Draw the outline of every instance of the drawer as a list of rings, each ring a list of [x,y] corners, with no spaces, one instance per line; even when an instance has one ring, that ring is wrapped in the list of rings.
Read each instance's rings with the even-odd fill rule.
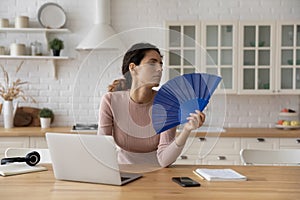
[[[279,138],[242,138],[241,141],[241,147],[244,149],[279,149]]]
[[[204,138],[200,137],[194,137],[193,139],[189,139],[186,144],[185,149],[182,151],[186,153],[186,154],[197,155],[202,156],[210,154],[217,154],[221,153],[232,154],[239,154],[240,148],[240,138],[227,138],[207,137]]]
[[[240,143],[240,138],[220,138],[216,139],[216,138],[207,137],[204,141],[200,141],[201,143],[201,147],[203,152],[207,152],[209,155],[214,154],[239,154],[241,146]]]
[[[241,160],[239,155],[229,155],[222,154],[218,155],[209,155],[202,159],[202,164],[205,165],[239,165],[241,164]]]
[[[199,161],[199,157],[195,155],[186,155],[182,154],[184,155],[179,156],[174,164],[190,165],[194,165],[201,164]]]
[[[29,146],[29,137],[0,137],[0,156],[3,157],[4,157],[5,150],[8,148],[28,148]]]
[[[33,148],[48,148],[47,142],[45,137],[30,137],[30,147]]]
[[[300,138],[280,138],[280,147],[287,147],[296,148],[300,148]]]

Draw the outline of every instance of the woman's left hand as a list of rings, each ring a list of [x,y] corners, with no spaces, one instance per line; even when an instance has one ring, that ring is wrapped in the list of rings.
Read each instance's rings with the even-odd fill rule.
[[[191,131],[196,129],[202,126],[205,120],[205,114],[201,112],[198,110],[196,110],[195,113],[190,113],[190,115],[191,116],[187,117],[188,122],[184,125],[184,129],[188,130],[186,131]]]

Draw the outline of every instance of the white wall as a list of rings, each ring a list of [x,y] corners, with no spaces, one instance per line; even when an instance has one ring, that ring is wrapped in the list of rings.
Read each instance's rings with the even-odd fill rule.
[[[100,92],[95,91],[95,85],[99,85],[104,89],[114,78],[119,76],[120,52],[100,52],[94,53],[86,59],[90,52],[74,50],[76,46],[87,33],[94,23],[95,9],[95,0],[59,0],[55,1],[35,0],[0,0],[0,18],[9,18],[12,26],[15,16],[24,15],[30,16],[30,26],[38,26],[36,15],[40,6],[47,2],[56,2],[64,8],[68,18],[66,26],[72,33],[57,35],[66,41],[66,48],[62,55],[72,56],[71,60],[57,62],[57,80],[53,76],[53,68],[50,61],[26,61],[21,70],[15,77],[30,81],[29,85],[24,88],[25,92],[35,97],[37,104],[23,103],[19,106],[48,107],[54,110],[56,116],[54,125],[61,126],[71,125],[77,122],[96,122]],[[157,27],[164,27],[164,21],[226,20],[300,20],[300,0],[197,0],[111,0],[111,23],[115,30],[128,38],[127,44],[138,39],[146,41],[156,39],[157,45],[162,46],[164,36],[159,33],[142,35],[138,30],[136,35],[134,28]],[[277,115],[281,108],[286,107],[299,111],[299,96],[249,96],[227,95],[225,127],[272,127],[277,119]],[[35,40],[46,41],[40,34],[28,34],[6,33],[0,32],[0,45],[8,46],[13,42],[22,42],[28,45]],[[0,60],[1,64],[14,76],[13,71],[20,61],[12,60]],[[0,123],[2,123],[2,117],[0,117]],[[101,76],[102,71],[106,72]]]

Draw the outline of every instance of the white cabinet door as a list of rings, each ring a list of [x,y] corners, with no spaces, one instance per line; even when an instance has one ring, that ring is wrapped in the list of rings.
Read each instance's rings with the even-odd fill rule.
[[[225,165],[230,164],[240,164],[240,159],[239,154],[241,147],[240,138],[226,138],[204,137],[189,137],[186,144],[181,156],[177,159],[176,164],[205,164],[212,163],[210,164],[216,163]]]
[[[214,143],[216,144],[212,147],[207,156],[203,157],[202,162],[202,164],[211,164],[226,165],[230,165],[232,164],[237,165],[241,163],[239,154],[241,147],[240,138],[220,138],[216,141],[215,138],[210,138],[208,137],[201,141],[202,145],[212,146],[213,142]],[[209,145],[206,144],[208,143]]]
[[[44,137],[30,137],[30,147],[33,148],[48,148],[47,141],[46,143],[46,138]]]
[[[206,165],[239,165],[241,164],[240,157],[239,155],[232,155],[221,154],[217,155],[209,155],[202,160],[201,164]]]
[[[237,24],[234,22],[203,22],[201,30],[202,30],[202,45],[205,51],[202,54],[201,52],[202,60],[201,66],[203,66],[205,72],[218,75],[222,77],[223,83],[218,86],[217,92],[225,89],[227,94],[230,93],[237,93],[237,77],[238,79],[237,70]]]
[[[200,64],[199,63],[199,47],[197,47],[199,40],[199,36],[200,36],[198,28],[198,22],[185,23],[179,22],[181,23],[175,22],[173,23],[168,21],[167,26],[168,32],[166,41],[167,41],[166,63],[167,71],[167,80],[171,79],[179,75],[190,73],[193,73],[200,70],[195,68],[199,68]]]
[[[201,164],[201,161],[200,161],[198,156],[196,155],[185,154],[180,156],[179,156],[174,164],[179,165],[194,165]]]
[[[244,149],[279,149],[279,138],[242,138],[241,141],[241,147]]]
[[[273,94],[275,86],[275,69],[276,71],[275,62],[275,27],[274,23],[254,22],[240,22],[240,38],[239,45],[240,49],[239,62],[240,76],[239,93],[244,94]]]
[[[11,147],[18,148],[28,148],[29,146],[29,137],[0,137],[0,156],[1,158],[4,157],[5,150],[8,148],[13,148]]]
[[[280,149],[300,149],[300,138],[280,138]]]
[[[300,94],[300,23],[290,22],[291,23],[286,22],[282,22],[277,24],[278,30],[278,53],[277,51],[279,61],[278,64],[279,67],[277,71],[277,79],[278,81],[276,90],[278,93],[293,94]]]
[[[216,142],[215,146],[212,149],[209,154],[211,155],[212,154],[216,155],[220,154],[233,155],[239,154],[241,146],[240,142],[240,138],[236,138],[233,137],[229,138],[219,138]],[[204,144],[207,143],[207,142],[213,144],[215,140],[215,138],[208,138],[210,137],[204,139],[206,140],[201,142]],[[211,146],[210,144],[209,146]]]

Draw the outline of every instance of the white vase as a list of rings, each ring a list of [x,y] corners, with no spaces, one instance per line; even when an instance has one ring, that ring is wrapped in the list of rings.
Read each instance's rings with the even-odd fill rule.
[[[4,124],[4,128],[13,128],[14,120],[14,113],[13,102],[11,101],[4,101],[3,104],[3,116]]]
[[[50,128],[51,120],[51,118],[40,118],[40,122],[41,128]]]

